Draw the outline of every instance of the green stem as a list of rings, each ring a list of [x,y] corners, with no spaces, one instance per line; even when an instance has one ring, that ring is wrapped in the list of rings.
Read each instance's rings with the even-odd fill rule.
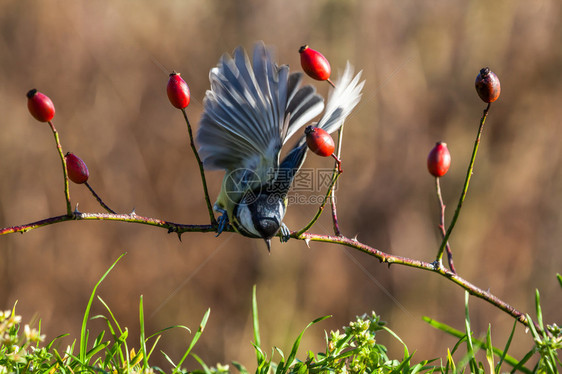
[[[208,211],[211,223],[211,225],[216,227],[218,224],[215,218],[212,205],[209,196],[203,165],[197,150],[195,146],[192,131],[191,126],[186,113],[185,109],[182,109],[182,112],[187,125],[188,132],[190,140],[190,145],[197,161],[199,167],[203,188]]]
[[[473,171],[474,164],[480,141],[483,129],[484,124],[490,108],[490,102],[487,106],[483,112],[473,150],[469,166],[467,172],[465,180],[463,189],[456,209],[450,225],[443,239],[436,257],[436,261],[441,267],[442,263],[442,258],[444,250],[447,244],[452,231],[454,228],[457,221],[465,198],[468,190],[469,184]]]
[[[54,136],[57,147],[58,152],[60,157],[63,171],[65,191],[65,195],[67,210],[67,215],[72,217],[72,211],[70,199],[68,177],[67,173],[66,162],[60,142],[57,130],[56,129],[51,121],[48,121],[48,125],[49,124]]]

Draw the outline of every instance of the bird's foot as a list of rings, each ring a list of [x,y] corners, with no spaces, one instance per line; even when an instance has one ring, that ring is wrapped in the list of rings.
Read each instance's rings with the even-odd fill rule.
[[[218,224],[216,237],[217,237],[228,227],[229,223],[228,214],[226,210],[218,207],[215,204],[214,210],[222,214],[218,217],[217,222]]]
[[[280,237],[281,242],[287,242],[290,238],[290,231],[287,226],[283,223],[282,223],[280,227],[281,239]]]

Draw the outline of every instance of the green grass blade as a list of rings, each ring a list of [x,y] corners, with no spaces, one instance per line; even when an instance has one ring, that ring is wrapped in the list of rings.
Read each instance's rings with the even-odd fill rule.
[[[177,366],[173,361],[164,351],[160,351],[165,358],[173,367],[177,367]]]
[[[200,324],[198,329],[193,338],[187,350],[184,354],[182,358],[178,363],[173,372],[173,373],[177,373],[184,361],[186,360],[190,353],[193,348],[199,339],[206,326],[210,313],[210,307],[206,312]]]
[[[285,361],[284,353],[283,352],[280,348],[276,347],[274,349],[274,353],[275,351],[280,355],[281,359],[281,362]],[[272,355],[273,357],[273,352]]]
[[[518,370],[524,372],[528,374],[532,374],[535,372],[531,370],[530,370],[523,366],[536,352],[536,348],[534,346],[519,362],[517,365],[515,365],[511,372],[513,373],[517,371]]]
[[[528,327],[533,337],[536,341],[540,341],[540,337],[536,329],[532,319],[531,319],[530,315],[526,314],[527,321],[529,321]]]
[[[331,318],[331,316],[325,316],[318,318],[309,323],[301,332],[296,340],[293,345],[291,352],[287,358],[284,370],[280,373],[285,373],[287,372],[287,368],[291,365],[295,358],[303,336],[306,330],[311,326],[315,324],[328,318]]]
[[[403,340],[394,332],[390,329],[384,326],[382,328],[390,334],[403,345],[404,349],[404,360],[405,362],[406,358],[411,357],[410,355],[407,347]]]
[[[265,370],[265,369],[262,368],[269,368],[270,364],[267,360],[267,355],[261,348],[257,346],[252,341],[252,346],[253,346],[256,353],[257,361],[257,365],[258,369],[262,369],[264,370],[257,370],[256,373],[262,372],[266,372],[270,369]]]
[[[536,289],[535,292],[535,305],[536,309],[537,321],[542,330],[543,329],[542,318],[542,311],[540,303],[540,294],[538,289]]]
[[[50,351],[52,347],[55,342],[56,341],[60,339],[70,335],[71,334],[65,333],[67,334],[62,334],[56,337],[50,342],[48,344],[46,347],[47,350]]]
[[[146,354],[147,359],[149,359],[155,349],[157,344],[161,338],[161,335],[158,335],[150,350],[147,352],[147,356]]]
[[[489,324],[487,333],[486,338],[486,358],[489,365],[489,372],[492,373],[494,372],[494,354],[492,348],[493,347],[491,339],[491,324]]]
[[[435,320],[429,317],[423,315],[422,319],[431,326],[437,329],[456,337],[459,338],[463,337],[465,334],[459,330],[456,329],[448,325]]]
[[[116,344],[121,362],[127,362],[127,369],[129,368],[128,364],[130,359],[129,356],[129,351],[126,339],[128,336],[128,329],[123,330],[117,320],[112,311],[102,298],[98,295],[98,299],[106,309],[109,314],[111,318],[111,321],[105,316],[102,317],[107,320],[106,321],[108,328],[112,334]],[[111,323],[112,320],[120,334],[118,336]]]
[[[540,303],[540,296],[539,291],[540,290],[536,289],[535,296],[535,303],[537,319],[537,322],[543,333],[543,335],[546,339],[547,335],[543,324],[542,309]]]
[[[98,297],[97,296],[99,302],[100,301],[110,315],[111,319],[117,328],[117,329],[121,335],[123,332],[120,325],[119,324],[112,311],[102,298],[99,295]]]
[[[448,348],[447,350],[447,363],[445,369],[445,373],[448,373],[449,371],[449,365],[452,369],[453,373],[456,373],[456,368],[452,354],[450,350]]]
[[[256,359],[258,367],[259,368],[266,363],[267,355],[263,351],[261,347],[261,343],[259,327],[258,307],[257,302],[257,296],[256,285],[254,285],[252,292],[252,319],[253,325],[254,341],[253,345],[255,349],[256,355]]]
[[[232,361],[232,365],[242,374],[249,374],[248,370],[241,364],[235,361]]]
[[[472,341],[472,334],[470,322],[469,309],[469,295],[468,291],[465,291],[465,329],[467,340],[467,354],[469,361],[470,366],[473,373],[478,373],[478,368],[477,363],[475,359],[475,354],[474,347]]]
[[[202,367],[204,371],[205,374],[212,374],[212,373],[210,369],[204,362],[200,357],[195,354],[192,354],[192,355],[195,359]]]
[[[59,366],[63,367],[67,366],[66,365],[63,359],[57,350],[55,349],[53,352],[55,356],[56,362]]]
[[[257,347],[261,347],[259,328],[258,309],[257,304],[256,289],[256,285],[253,286],[252,297],[252,312],[253,322],[254,338],[255,344]]]
[[[117,263],[125,254],[122,254],[110,267],[104,274],[96,284],[90,296],[90,298],[87,304],[83,319],[80,337],[80,348],[79,359],[84,365],[87,363],[86,359],[87,351],[88,337],[87,328],[87,324],[89,317],[89,315],[94,298],[96,292],[98,287],[111,271]]]
[[[515,320],[513,325],[512,330],[509,336],[505,347],[501,355],[500,356],[500,360],[497,365],[496,368],[495,372],[499,374],[501,371],[501,366],[505,359],[509,348],[510,347],[517,323],[517,320]]]
[[[557,274],[557,278],[560,285],[562,288],[562,275],[558,273]]]
[[[99,344],[95,344],[93,348],[87,352],[86,356],[88,361],[97,353],[104,349],[105,348],[109,345],[109,342],[105,342],[101,343],[101,341]]]
[[[173,325],[159,330],[148,337],[147,340],[148,340],[156,336],[160,335],[164,332],[175,328],[180,328],[184,329],[188,331],[188,333],[191,333],[191,329],[188,328],[188,327],[181,325]]]
[[[140,334],[140,347],[143,359],[143,369],[147,369],[148,367],[148,360],[146,346],[145,331],[144,314],[143,301],[143,297],[141,294],[139,304],[139,312]]]
[[[466,337],[465,333],[461,331],[442,323],[425,316],[424,315],[423,320],[433,327],[445,332],[457,338],[462,339]],[[513,357],[507,354],[507,349],[511,340],[511,336],[507,345],[505,351],[503,351],[495,347],[492,347],[494,354],[499,357],[504,357],[504,361],[513,367],[519,366],[520,362]],[[486,347],[486,343],[477,339],[472,339],[475,345]],[[532,373],[527,368],[523,367],[518,369],[526,373]],[[456,345],[454,350],[453,348],[452,354],[456,351]],[[457,345],[461,342],[459,341]]]

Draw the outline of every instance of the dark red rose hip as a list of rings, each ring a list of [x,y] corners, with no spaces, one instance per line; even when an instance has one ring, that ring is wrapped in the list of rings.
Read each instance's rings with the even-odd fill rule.
[[[496,74],[491,71],[488,67],[481,69],[475,81],[475,85],[477,92],[479,96],[484,102],[489,103],[496,101],[500,97],[501,87],[500,82]]]
[[[441,177],[445,175],[449,169],[451,162],[451,156],[446,143],[442,142],[438,142],[435,146],[430,152],[428,156],[427,163],[428,169],[431,174],[436,177]]]
[[[89,172],[87,167],[85,163],[78,157],[71,153],[67,153],[65,156],[66,165],[67,169],[68,177],[71,181],[77,184],[81,184],[87,182],[89,176]]]
[[[323,157],[327,157],[333,154],[335,149],[335,145],[333,140],[331,136],[323,129],[311,126],[308,126],[305,130],[307,144],[310,150],[316,154]]]

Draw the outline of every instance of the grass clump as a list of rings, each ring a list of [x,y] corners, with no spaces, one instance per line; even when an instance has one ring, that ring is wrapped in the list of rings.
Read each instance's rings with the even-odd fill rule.
[[[558,352],[562,347],[562,331],[556,324],[544,326],[538,290],[536,294],[536,318],[540,331],[531,326],[531,333],[534,343],[530,351],[519,361],[507,354],[516,328],[515,323],[503,350],[492,345],[490,326],[484,339],[477,339],[471,330],[468,306],[469,294],[465,300],[465,331],[461,331],[426,317],[425,321],[434,327],[456,337],[458,341],[443,359],[424,360],[416,363],[406,345],[374,312],[360,316],[340,330],[325,333],[326,343],[325,351],[315,354],[309,350],[302,359],[297,358],[302,337],[307,329],[330,316],[321,317],[309,323],[296,338],[288,355],[275,346],[269,356],[261,345],[256,290],[254,286],[252,306],[254,337],[253,347],[256,353],[256,374],[359,373],[502,373],[507,372],[540,373],[558,373],[561,366]],[[67,335],[60,335],[44,346],[45,335],[41,334],[41,325],[36,329],[27,324],[22,325],[22,318],[15,313],[15,309],[0,312],[0,373],[136,373],[167,373],[162,369],[149,363],[163,332],[173,328],[180,328],[191,332],[189,328],[179,325],[169,327],[147,336],[144,326],[143,300],[141,295],[139,304],[140,342],[134,346],[130,343],[128,329],[121,327],[107,304],[98,296],[97,298],[107,310],[107,315],[90,316],[90,310],[98,287],[117,263],[118,259],[107,271],[95,285],[85,310],[80,337],[62,351],[54,347],[54,343]],[[163,351],[162,353],[171,366],[169,373],[231,373],[231,366],[240,374],[250,374],[249,370],[240,363],[234,362],[230,365],[218,365],[210,367],[192,351],[202,334],[210,315],[210,308],[205,314],[197,330],[184,353],[177,363]],[[388,356],[386,347],[376,341],[379,333],[388,334],[403,345],[403,356],[398,360]],[[108,327],[91,342],[87,325],[91,319],[103,319]],[[200,364],[200,369],[189,371],[181,367],[190,355]],[[536,361],[532,368],[526,367],[532,360]],[[466,353],[461,353],[462,347],[466,347]],[[477,360],[480,356],[484,357],[484,362]],[[461,358],[455,361],[453,354]]]

